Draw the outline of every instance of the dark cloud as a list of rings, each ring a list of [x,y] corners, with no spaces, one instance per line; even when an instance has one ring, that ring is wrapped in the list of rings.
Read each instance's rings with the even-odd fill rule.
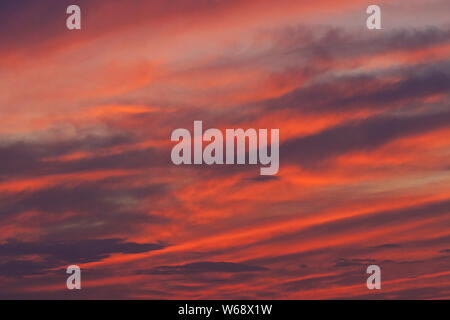
[[[13,199],[9,199],[2,204],[2,212],[7,214],[10,213],[17,213],[30,210],[35,210],[48,213],[54,213],[71,211],[78,212],[93,212],[91,213],[106,211],[117,211],[120,204],[113,201],[122,196],[128,196],[141,199],[145,197],[150,197],[161,193],[164,189],[165,185],[153,185],[143,188],[135,188],[120,190],[116,190],[100,189],[100,184],[82,184],[74,187],[61,186],[60,185],[46,189],[42,189],[34,192],[24,192],[14,195],[15,203]]]
[[[166,246],[162,244],[144,243],[144,244],[129,242],[116,238],[108,239],[94,239],[70,241],[64,241],[60,242],[54,241],[20,242],[12,240],[0,245],[0,256],[4,257],[9,256],[18,257],[26,255],[39,255],[48,256],[60,262],[75,263],[82,263],[98,261],[103,259],[114,253],[124,253],[122,254],[138,253],[161,249]]]
[[[391,70],[384,75],[376,75],[363,73],[340,76],[330,76],[321,81],[294,90],[280,97],[263,102],[266,110],[294,109],[304,112],[318,113],[327,112],[345,112],[366,109],[374,109],[381,110],[392,108],[393,104],[400,103],[404,107],[406,103],[420,101],[429,96],[437,94],[449,95],[450,89],[449,62],[441,62],[429,65],[418,65],[396,70]],[[392,76],[400,79],[393,81]]]
[[[146,252],[150,251],[163,249],[166,245],[159,243],[142,243],[128,242],[121,239],[113,238],[108,239],[95,239],[68,241],[49,241],[21,242],[9,239],[6,243],[0,244],[0,256],[2,261],[8,261],[4,263],[0,263],[0,275],[7,276],[11,276],[34,275],[48,273],[52,269],[65,266],[68,264],[73,264],[100,261],[115,253],[129,254]],[[39,261],[24,260],[25,256],[40,256]]]
[[[392,262],[387,260],[379,261],[372,259],[366,259],[354,258],[350,259],[344,258],[338,258],[334,263],[334,267],[366,267],[373,264],[379,265],[388,262]]]
[[[379,248],[383,249],[385,248],[389,249],[387,248],[400,248],[401,246],[397,244],[387,243],[388,244],[384,244],[372,247],[377,249]]]
[[[384,52],[407,51],[422,49],[443,44],[450,42],[450,28],[441,29],[433,26],[420,29],[399,29],[393,30],[387,34],[364,34],[364,37],[360,34],[344,30],[345,29],[334,27],[325,27],[319,30],[301,26],[303,27],[286,29],[276,33],[276,39],[280,49],[290,54],[305,56],[318,56],[322,58],[332,59],[342,57],[354,57],[384,53]]]
[[[276,181],[280,180],[280,177],[278,176],[264,176],[258,175],[260,176],[255,176],[243,179],[244,181],[261,182],[265,182]]]
[[[49,163],[47,172],[52,172],[54,171],[62,173],[67,172],[80,172],[92,170],[107,169],[124,169],[147,168],[158,166],[166,167],[171,164],[170,155],[170,150],[159,150],[155,148],[146,148],[148,149],[139,150],[125,151],[118,154],[103,156],[99,156],[91,158],[65,162],[61,163],[53,162],[55,163]]]
[[[153,225],[162,225],[170,222],[169,218],[161,214],[156,209],[161,200],[169,191],[166,184],[150,184],[138,186],[133,186],[133,176],[122,178],[108,178],[101,180],[89,182],[60,184],[52,187],[34,190],[27,190],[15,193],[0,193],[0,221],[13,221],[22,213],[35,212],[29,218],[21,222],[23,227],[33,228],[45,228],[47,239],[62,240],[70,240],[83,238],[110,237],[125,232],[129,234]]]
[[[299,292],[303,290],[307,290],[325,288],[329,288],[334,287],[338,285],[348,285],[361,283],[365,283],[365,272],[344,272],[346,273],[335,274],[337,275],[315,276],[299,280],[286,282],[280,286],[282,291],[295,291]]]
[[[20,141],[0,144],[0,157],[2,160],[2,165],[0,168],[0,174],[5,177],[24,176],[33,176],[38,175],[67,173],[81,171],[85,171],[89,166],[93,169],[100,169],[102,164],[108,166],[108,158],[110,166],[114,166],[114,159],[120,158],[116,155],[106,156],[101,154],[102,149],[127,145],[137,140],[130,134],[123,133],[113,134],[109,136],[98,136],[79,132],[82,137],[73,139],[68,139],[60,141],[36,142]],[[67,161],[50,160],[55,157],[62,156],[81,151],[93,152],[93,157],[88,160],[83,159]],[[54,132],[50,129],[46,134],[53,134],[57,136],[59,132]],[[129,158],[137,155],[130,153]]]
[[[450,200],[445,201],[437,201],[409,207],[392,210],[379,211],[368,214],[326,222],[319,225],[315,225],[292,233],[287,233],[251,244],[252,247],[258,246],[259,247],[267,244],[274,245],[282,245],[286,243],[301,243],[308,240],[321,238],[323,235],[332,236],[347,235],[359,230],[373,230],[382,228],[386,226],[404,225],[410,222],[418,222],[425,219],[436,218],[442,218],[450,215]],[[273,259],[264,259],[252,261],[251,262],[267,265],[284,259],[288,260],[301,261],[315,255],[321,255],[329,250],[321,249],[317,251],[307,252],[303,252],[283,257],[278,256]],[[355,254],[385,249],[380,247],[376,248],[360,248],[354,247],[349,251]],[[422,246],[426,247],[431,245],[428,241],[422,244],[419,242],[409,245],[416,248]],[[436,242],[446,241],[448,237],[436,239]],[[333,248],[336,255],[339,254],[339,246]]]
[[[369,294],[359,295],[352,298],[354,299],[362,300],[373,299],[396,300],[423,300],[434,299],[437,297],[445,297],[450,294],[450,290],[448,287],[430,286],[421,286],[423,287],[418,287],[391,291],[387,292],[383,292],[383,290],[378,290]],[[347,299],[344,297],[338,297],[335,299]]]
[[[317,162],[349,152],[356,151],[369,151],[401,137],[410,136],[450,126],[450,112],[442,112],[444,113],[423,114],[411,116],[375,116],[364,120],[347,123],[323,131],[309,136],[292,139],[285,142],[280,146],[280,159],[281,163],[286,162],[293,163],[303,166],[315,166]]]
[[[54,266],[52,263],[44,262],[37,262],[26,260],[15,260],[4,263],[0,263],[0,276],[9,277],[19,277],[27,275],[40,275],[49,272],[49,269]]]
[[[215,272],[224,273],[254,272],[268,270],[267,268],[256,266],[252,266],[238,263],[222,262],[197,262],[183,265],[175,266],[160,266],[148,271],[138,271],[138,273],[143,274],[168,275],[166,274],[180,274],[203,273]]]
[[[378,52],[382,49],[391,52],[397,50],[408,51],[418,49],[422,49],[450,42],[450,28],[440,29],[433,26],[421,29],[397,29],[390,33],[368,38],[362,39],[354,46],[365,52]],[[337,40],[334,50],[339,50],[339,45]],[[353,50],[345,50],[344,53],[348,53]],[[357,52],[358,50],[352,51]]]
[[[130,199],[138,202],[151,199],[165,193],[168,187],[164,184],[150,184],[145,186],[135,187],[126,187],[126,181],[119,179],[114,179],[110,178],[105,180],[75,184],[58,185],[43,189],[39,189],[35,191],[24,191],[17,193],[4,193],[0,194],[1,203],[0,208],[1,213],[0,218],[4,218],[11,215],[31,210],[42,212],[49,214],[54,213],[75,212],[84,215],[94,214],[130,212],[137,209],[138,205],[134,203],[133,208],[130,208]],[[120,189],[115,187],[120,185]]]

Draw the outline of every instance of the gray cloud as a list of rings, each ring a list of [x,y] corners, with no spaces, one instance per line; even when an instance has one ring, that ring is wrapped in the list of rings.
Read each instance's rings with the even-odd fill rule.
[[[449,62],[440,62],[429,65],[417,65],[405,68],[386,71],[386,75],[377,75],[362,73],[340,76],[329,76],[321,81],[310,84],[294,90],[280,97],[263,102],[264,108],[268,111],[282,109],[294,109],[304,112],[318,113],[325,112],[341,112],[365,109],[372,109],[383,110],[396,103],[410,103],[435,94],[443,94],[447,95],[450,90]],[[392,76],[399,78],[399,80],[391,81]]]
[[[148,271],[144,270],[138,271],[138,273],[143,274],[168,275],[166,274],[179,274],[202,273],[216,272],[225,273],[253,272],[269,270],[265,268],[257,266],[252,266],[238,263],[222,262],[197,262],[183,265],[175,266],[160,266]]]
[[[162,244],[143,244],[131,242],[126,242],[121,239],[114,238],[108,239],[94,239],[70,241],[48,241],[26,242],[19,242],[11,240],[5,243],[0,245],[0,256],[5,257],[9,256],[18,257],[25,255],[41,255],[48,256],[55,260],[60,262],[77,263],[83,263],[101,260],[113,253],[122,253],[126,254],[133,253],[138,253],[161,249],[166,246]]]
[[[141,168],[159,166],[168,166],[170,159],[170,152],[163,151],[152,148],[137,150],[125,151],[117,154],[103,155],[99,154],[91,157],[73,160],[62,161],[58,160],[50,160],[42,161],[47,157],[52,157],[64,154],[69,151],[75,152],[83,149],[78,140],[65,142],[63,145],[50,143],[48,144],[36,144],[20,142],[7,145],[0,146],[0,157],[3,161],[0,170],[0,174],[9,178],[19,176],[36,176],[52,174],[59,174],[81,172],[96,170],[116,169],[121,168]],[[126,140],[120,140],[121,144]],[[112,142],[109,140],[103,143]]]
[[[398,138],[414,135],[450,126],[450,112],[442,112],[444,113],[423,114],[411,116],[376,116],[364,120],[347,123],[323,131],[309,136],[292,139],[283,143],[280,147],[281,160],[286,162],[293,163],[303,166],[314,166],[319,161],[353,151],[368,151],[372,150]]]
[[[10,240],[0,245],[0,256],[2,260],[8,262],[0,263],[0,275],[7,276],[16,276],[44,274],[50,272],[50,269],[61,267],[70,264],[93,262],[102,260],[115,253],[129,254],[136,253],[141,253],[150,251],[163,249],[166,245],[162,243],[142,243],[129,242],[116,238],[111,238],[107,239],[93,239],[69,241],[50,241],[22,242]],[[27,256],[37,256],[41,258],[37,261],[23,259]]]

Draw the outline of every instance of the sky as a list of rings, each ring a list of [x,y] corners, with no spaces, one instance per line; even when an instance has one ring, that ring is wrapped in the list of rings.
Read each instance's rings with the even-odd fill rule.
[[[449,4],[447,0],[369,1],[357,0],[217,0],[131,1],[1,0],[0,5],[0,255],[0,299],[450,299],[450,41]],[[180,127],[193,131],[193,121],[202,120],[204,128],[280,129],[280,169],[277,175],[261,176],[256,165],[174,165],[170,160],[172,131]],[[81,267],[82,290],[66,289],[66,267],[74,264]],[[367,290],[367,267],[374,264],[381,266],[382,290]],[[382,30],[368,30],[366,9],[369,4],[380,5]],[[82,30],[68,30],[66,8],[72,4],[80,5]]]

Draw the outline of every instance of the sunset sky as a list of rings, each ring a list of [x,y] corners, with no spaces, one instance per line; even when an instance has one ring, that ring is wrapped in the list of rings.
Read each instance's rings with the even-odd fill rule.
[[[448,0],[365,1],[361,0],[194,0],[153,1],[137,0],[11,0],[0,3],[0,299],[110,299],[450,299],[450,4]],[[259,165],[174,165],[170,159],[172,130],[184,127],[192,132],[194,119],[203,121],[203,128],[280,129],[280,170],[276,176],[260,176]],[[82,290],[66,289],[66,267],[75,264],[82,268]],[[373,264],[381,266],[382,290],[366,289],[366,267]],[[371,3],[381,6],[382,30],[368,30],[366,9]],[[72,4],[81,6],[82,30],[68,30],[66,8]]]

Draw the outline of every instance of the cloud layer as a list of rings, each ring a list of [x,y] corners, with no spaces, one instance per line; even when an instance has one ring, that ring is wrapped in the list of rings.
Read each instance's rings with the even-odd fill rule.
[[[0,299],[38,298],[235,299],[333,299],[338,298],[441,299],[449,297],[450,183],[450,28],[444,0],[412,0],[406,4],[381,1],[383,30],[366,30],[365,25],[367,3],[359,0],[333,1],[264,0],[222,1],[77,1],[82,9],[82,31],[68,31],[65,26],[67,1],[2,1],[0,7],[0,35],[0,268]],[[170,162],[171,132],[178,127],[192,130],[193,120],[202,120],[205,128],[280,129],[280,171],[277,176],[262,178],[256,166],[175,166]],[[65,288],[65,267],[78,263],[82,269],[83,292],[75,296]],[[382,292],[367,291],[365,268],[371,264],[382,266]]]

